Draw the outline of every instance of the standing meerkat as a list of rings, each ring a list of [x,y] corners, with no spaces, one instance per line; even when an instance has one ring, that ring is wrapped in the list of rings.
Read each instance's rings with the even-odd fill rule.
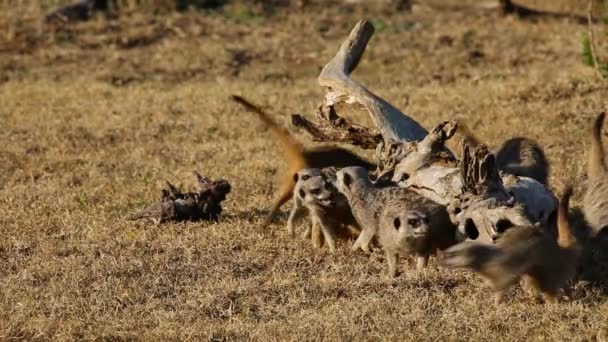
[[[295,174],[300,170],[306,168],[323,168],[333,166],[337,167],[356,166],[361,166],[370,169],[375,167],[373,164],[345,149],[337,147],[331,146],[320,147],[312,149],[306,149],[290,134],[288,130],[275,123],[268,114],[244,98],[237,95],[232,95],[232,99],[242,105],[248,110],[256,114],[273,132],[280,143],[284,146],[288,163],[288,170],[283,177],[270,212],[262,224],[263,227],[268,226],[276,213],[285,202],[287,202],[292,195],[296,182],[294,178]]]
[[[338,192],[334,185],[336,172],[336,168],[328,168],[324,169],[302,169],[295,175],[296,181],[295,190],[293,196],[293,206],[287,224],[288,233],[293,236],[294,231],[293,224],[303,211],[308,210],[312,221],[312,228],[307,228],[304,234],[305,239],[312,235],[314,247],[321,247],[324,238],[331,252],[335,252],[335,241],[337,237],[342,236],[349,237],[358,236],[360,230],[353,216],[349,205],[344,195]]]
[[[374,236],[378,233],[379,226],[384,213],[395,208],[404,208],[413,207],[417,204],[418,211],[426,214],[430,213],[429,207],[434,208],[437,204],[414,192],[408,189],[399,187],[379,187],[372,183],[368,175],[368,171],[361,167],[346,167],[337,172],[336,179],[336,185],[339,191],[344,194],[351,208],[353,215],[361,228],[361,233],[351,248],[354,250],[360,249],[369,254],[369,245]]]
[[[587,221],[593,229],[593,234],[597,235],[603,230],[608,230],[608,168],[605,158],[605,153],[601,138],[601,133],[603,122],[605,118],[605,113],[601,113],[597,117],[592,128],[591,141],[591,146],[588,157],[588,182],[583,202],[583,209],[585,217]]]
[[[416,267],[419,271],[428,265],[429,256],[439,250],[444,250],[457,243],[456,239],[457,229],[450,219],[445,207],[429,200],[419,198],[410,203],[404,202],[390,203],[381,215],[379,224],[378,239],[385,252],[389,269],[389,276],[393,277],[397,275],[397,266],[399,254],[414,254],[417,260]]]
[[[560,288],[569,293],[567,282],[573,278],[576,272],[580,249],[568,223],[568,202],[573,190],[569,186],[561,198],[558,210],[557,240],[540,227],[514,227],[506,231],[495,245],[483,244],[471,241],[466,241],[447,249],[444,255],[444,264],[449,267],[456,267],[469,268],[483,276],[497,292],[496,302],[500,302],[506,290],[517,283],[523,276],[531,286],[540,291],[548,302],[555,302]]]

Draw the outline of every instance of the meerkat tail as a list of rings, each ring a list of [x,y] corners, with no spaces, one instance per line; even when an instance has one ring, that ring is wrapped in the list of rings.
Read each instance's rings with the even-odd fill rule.
[[[568,215],[569,201],[573,191],[571,186],[568,186],[565,191],[560,200],[558,209],[557,232],[557,242],[559,246],[565,248],[572,247],[576,242],[576,240],[572,233],[568,220]]]
[[[288,130],[278,125],[271,117],[260,108],[242,97],[237,95],[232,95],[232,99],[242,105],[248,110],[257,114],[261,121],[271,129],[277,138],[285,148],[290,170],[300,170],[306,166],[306,161],[302,145],[295,140]]]
[[[592,130],[592,135],[591,148],[589,153],[588,168],[589,177],[593,178],[604,177],[608,169],[605,162],[605,154],[601,139],[601,131],[606,112],[602,112],[602,113],[598,115],[594,123]]]
[[[476,146],[480,144],[480,142],[475,136],[470,129],[462,120],[458,120],[458,124],[457,131],[461,136],[461,139],[467,144],[472,147]]]
[[[488,245],[470,241],[466,241],[451,247],[444,251],[443,256],[443,265],[452,268],[470,268],[474,270],[479,270],[487,263],[501,253],[500,251],[495,245]]]
[[[236,95],[232,95],[232,99],[242,105],[248,110],[256,113],[260,120],[269,127],[283,146],[285,150],[288,164],[289,172],[283,179],[279,190],[275,196],[274,203],[269,213],[262,224],[262,228],[268,226],[279,209],[291,196],[295,183],[293,177],[296,172],[308,166],[308,163],[305,156],[303,146],[295,140],[288,130],[280,126],[266,113],[262,109],[240,96]]]

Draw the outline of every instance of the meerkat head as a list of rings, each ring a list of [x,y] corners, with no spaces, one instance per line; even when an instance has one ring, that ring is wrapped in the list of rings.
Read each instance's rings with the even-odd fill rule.
[[[326,207],[331,206],[334,202],[334,193],[337,191],[331,181],[331,180],[325,178],[319,169],[303,169],[294,176],[297,183],[296,188],[296,194],[305,205],[320,205]]]
[[[336,186],[339,191],[344,194],[351,193],[359,188],[367,186],[371,186],[371,182],[369,178],[368,170],[362,167],[347,167],[342,169],[336,173]]]
[[[411,210],[402,215],[398,216],[393,219],[393,227],[400,232],[400,234],[410,239],[417,239],[424,238],[428,236],[430,232],[429,218],[427,214],[423,212],[416,210]]]

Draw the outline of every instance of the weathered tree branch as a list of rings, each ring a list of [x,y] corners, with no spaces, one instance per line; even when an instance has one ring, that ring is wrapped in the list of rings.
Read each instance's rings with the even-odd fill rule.
[[[312,123],[300,115],[295,114],[291,116],[293,125],[305,130],[313,137],[313,141],[324,142],[333,142],[348,143],[366,149],[374,149],[382,140],[382,136],[375,130],[359,125],[349,123],[337,114],[332,106],[320,106],[315,114],[317,123]]]
[[[361,20],[355,26],[334,57],[322,70],[318,78],[319,85],[329,88],[325,98],[325,106],[332,106],[339,102],[356,103],[361,105],[367,110],[375,124],[378,128],[385,142],[394,141],[420,141],[429,133],[417,122],[403,113],[386,101],[350,78],[351,74],[357,66],[374,31],[373,25],[365,20]]]

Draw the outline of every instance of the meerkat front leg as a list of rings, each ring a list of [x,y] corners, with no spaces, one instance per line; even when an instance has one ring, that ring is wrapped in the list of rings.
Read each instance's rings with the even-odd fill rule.
[[[416,258],[416,268],[418,271],[422,270],[426,268],[428,264],[429,256],[427,255],[418,255]]]
[[[369,246],[374,235],[374,231],[370,229],[363,229],[361,233],[353,245],[352,250],[356,250],[360,248],[362,250],[369,255],[370,251]]]
[[[323,237],[320,226],[319,225],[318,219],[314,216],[312,218],[311,239],[312,237],[313,246],[316,248],[321,248],[323,244]]]
[[[331,253],[335,252],[336,238],[335,240],[334,232],[331,225],[327,222],[326,222],[322,219],[318,219],[318,223],[325,239],[325,241],[328,246]]]
[[[389,278],[393,278],[397,276],[397,270],[398,258],[399,254],[392,251],[387,251],[385,252],[389,270],[388,274]]]

